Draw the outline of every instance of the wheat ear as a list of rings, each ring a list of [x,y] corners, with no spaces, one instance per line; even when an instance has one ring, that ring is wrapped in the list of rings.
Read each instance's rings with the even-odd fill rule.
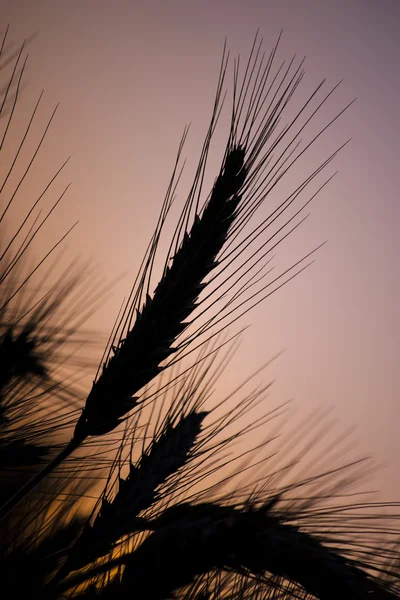
[[[228,154],[212,191],[210,199],[202,215],[196,217],[190,232],[186,234],[171,266],[167,268],[152,297],[148,296],[142,311],[137,314],[136,322],[121,345],[105,366],[100,376],[93,386],[75,430],[74,439],[80,444],[88,435],[98,435],[113,430],[124,416],[136,405],[135,394],[162,370],[160,364],[174,352],[173,343],[188,325],[186,321],[195,308],[198,297],[204,287],[204,280],[216,265],[216,258],[225,242],[241,198],[239,192],[246,178],[246,169],[244,165],[245,148],[233,147]]]
[[[264,509],[245,510],[208,503],[201,505],[182,504],[169,509],[159,518],[147,524],[156,531],[146,539],[139,548],[126,559],[126,565],[122,579],[122,587],[125,591],[134,590],[138,597],[145,597],[150,600],[160,600],[171,596],[174,591],[192,581],[197,576],[217,568],[252,574],[257,577],[268,577],[268,573],[285,578],[300,585],[310,594],[323,600],[336,600],[341,597],[362,600],[373,597],[382,600],[393,600],[396,596],[371,577],[354,562],[341,556],[333,550],[325,546],[315,537],[302,532],[296,527],[281,523],[280,519]],[[151,564],[156,578],[149,578],[145,566]]]
[[[75,570],[83,567],[94,560],[111,552],[114,543],[123,536],[133,533],[138,527],[142,529],[142,521],[136,518],[141,512],[149,508],[160,499],[160,488],[165,481],[187,464],[193,454],[194,448],[201,431],[202,423],[207,414],[206,412],[191,412],[180,417],[176,424],[167,423],[157,438],[153,439],[148,449],[141,456],[137,465],[130,464],[130,471],[126,479],[119,478],[119,489],[112,501],[103,499],[101,508],[92,525],[87,524],[70,555],[62,574],[64,578],[70,570]]]
[[[112,568],[125,566],[115,597],[128,598],[134,591],[135,597],[158,600],[175,597],[177,590],[191,583],[197,577],[220,570],[248,576],[273,588],[278,578],[283,578],[286,582],[301,586],[306,596],[326,600],[350,599],[355,600],[395,600],[399,597],[381,582],[368,575],[358,563],[345,558],[319,541],[317,537],[302,532],[296,527],[282,523],[273,511],[269,514],[270,506],[249,510],[209,503],[199,505],[181,504],[168,509],[160,518],[147,522],[147,528],[155,531],[134,552],[95,566],[88,571],[80,573],[60,583],[57,592],[61,593],[108,571]],[[156,576],[149,578],[149,565]]]

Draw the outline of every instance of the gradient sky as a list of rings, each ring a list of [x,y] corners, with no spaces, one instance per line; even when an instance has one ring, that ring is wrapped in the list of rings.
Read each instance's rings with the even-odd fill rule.
[[[76,219],[81,223],[69,242],[70,251],[93,257],[106,274],[135,273],[164,194],[183,127],[189,122],[193,123],[185,154],[188,158],[188,174],[194,165],[210,114],[224,38],[234,54],[247,55],[258,27],[268,51],[283,28],[280,57],[306,56],[306,89],[311,90],[325,76],[331,85],[345,79],[331,106],[331,116],[356,96],[358,100],[326,136],[326,153],[350,137],[352,141],[334,163],[340,173],[313,205],[311,219],[278,253],[285,265],[327,238],[329,242],[317,255],[317,263],[244,319],[251,325],[233,365],[243,377],[284,347],[287,352],[264,373],[266,379],[276,378],[272,394],[275,401],[293,398],[302,416],[317,406],[332,406],[342,427],[354,426],[359,449],[386,465],[374,478],[382,499],[400,499],[397,373],[399,369],[400,325],[398,314],[400,299],[398,275],[400,206],[397,189],[400,122],[398,115],[400,45],[398,39],[400,4],[397,0],[146,0],[80,0],[0,0],[2,26],[11,24],[10,38],[17,43],[34,32],[40,33],[31,44],[24,101],[28,103],[45,87],[43,116],[60,100],[61,106],[45,149],[39,174],[44,180],[66,156],[72,155],[64,180],[74,184],[53,222],[51,234],[55,236]],[[98,316],[95,324],[107,331],[130,284],[129,276],[116,289],[115,295]],[[308,160],[315,166],[321,157],[311,151]]]

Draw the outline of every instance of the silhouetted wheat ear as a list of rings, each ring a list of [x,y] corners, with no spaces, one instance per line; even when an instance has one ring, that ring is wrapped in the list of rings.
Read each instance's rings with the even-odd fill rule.
[[[397,597],[368,575],[353,562],[341,556],[312,537],[293,526],[281,523],[278,517],[261,509],[246,510],[209,503],[196,505],[182,504],[169,509],[159,518],[147,524],[155,530],[127,559],[122,581],[124,591],[134,590],[138,598],[157,600],[173,597],[176,590],[192,582],[195,577],[219,568],[269,578],[269,573],[299,584],[310,594],[323,600],[378,598],[382,600],[392,600]],[[148,565],[158,577],[149,577]]]
[[[30,375],[44,377],[47,371],[39,351],[38,344],[35,338],[31,336],[31,332],[29,328],[25,328],[19,332],[15,332],[13,327],[7,327],[6,331],[0,337],[0,362],[1,366],[0,377],[0,412],[1,410],[1,397],[3,389],[7,385],[16,377],[22,378]]]
[[[198,297],[204,286],[204,280],[217,264],[216,259],[226,240],[230,228],[235,218],[235,212],[241,200],[239,193],[246,179],[247,170],[244,164],[245,148],[235,145],[228,153],[204,211],[195,217],[191,231],[185,233],[182,243],[173,260],[157,287],[152,298],[148,296],[141,312],[137,314],[136,322],[115,354],[104,366],[100,376],[93,386],[75,430],[75,439],[80,442],[90,435],[101,435],[114,429],[120,422],[121,418],[135,406],[136,400],[133,396],[162,370],[161,363],[174,352],[173,343],[188,325],[187,319],[195,308]]]
[[[130,464],[130,471],[126,479],[119,478],[119,489],[114,499],[110,501],[103,499],[101,509],[94,521],[93,525],[87,524],[75,548],[71,553],[65,570],[74,570],[85,566],[90,562],[110,552],[114,543],[121,537],[129,534],[141,527],[141,520],[135,519],[141,512],[149,508],[160,499],[160,495],[158,491],[161,485],[187,463],[191,456],[202,427],[203,422],[208,412],[192,412],[181,417],[176,425],[167,423],[158,438],[154,438],[146,452],[141,455],[137,465]]]

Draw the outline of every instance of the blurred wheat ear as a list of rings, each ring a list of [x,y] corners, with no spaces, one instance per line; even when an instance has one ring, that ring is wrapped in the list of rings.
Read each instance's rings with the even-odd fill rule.
[[[82,360],[81,348],[88,347],[81,326],[104,296],[105,289],[90,266],[75,260],[66,263],[61,251],[62,243],[68,233],[43,252],[36,244],[37,238],[48,233],[46,225],[67,191],[57,192],[57,177],[61,175],[62,167],[52,176],[38,196],[32,195],[30,178],[40,157],[53,117],[44,122],[43,130],[38,138],[33,127],[34,122],[44,117],[40,111],[42,94],[34,105],[30,114],[21,109],[20,103],[27,60],[26,50],[33,38],[18,46],[9,41],[8,27],[0,43],[0,362],[0,505],[13,505],[12,515],[0,525],[0,551],[2,581],[15,585],[10,575],[21,560],[28,570],[30,562],[32,575],[42,584],[40,565],[46,562],[41,552],[56,542],[63,543],[69,530],[72,540],[77,531],[72,513],[68,515],[73,503],[66,498],[65,506],[54,507],[54,498],[68,490],[86,491],[87,485],[60,478],[44,482],[38,491],[39,497],[22,497],[24,501],[18,506],[11,500],[59,454],[78,411],[81,395],[77,370],[81,377],[89,372],[90,356]],[[57,562],[49,559],[48,564],[54,566]],[[37,555],[31,552],[36,543]],[[13,575],[21,577],[17,569]],[[96,334],[91,343],[96,343]]]
[[[321,130],[302,143],[300,138],[336,88],[321,94],[322,83],[298,110],[292,104],[304,76],[303,63],[275,66],[278,43],[266,57],[257,36],[243,71],[234,61],[232,102],[226,147],[209,194],[202,193],[211,145],[221,112],[228,69],[228,53],[224,50],[211,119],[191,188],[157,279],[158,250],[179,180],[185,131],[158,221],[130,295],[117,319],[83,408],[46,414],[34,400],[44,394],[52,402],[69,389],[55,377],[54,365],[65,342],[80,322],[83,308],[91,310],[91,297],[83,307],[79,295],[81,280],[75,270],[61,276],[51,289],[37,298],[28,291],[36,269],[21,277],[22,258],[60,199],[49,209],[44,220],[34,213],[39,198],[6,243],[1,259],[0,356],[5,367],[0,376],[0,454],[5,482],[13,460],[42,462],[49,453],[51,460],[28,482],[24,476],[2,502],[0,573],[4,585],[17,597],[56,598],[240,599],[249,598],[393,599],[400,596],[398,570],[398,508],[358,501],[354,489],[362,475],[363,460],[343,463],[336,439],[326,442],[331,426],[312,418],[285,439],[280,437],[285,406],[271,407],[265,403],[269,386],[256,385],[242,394],[241,386],[223,399],[212,397],[213,389],[236,348],[237,332],[228,335],[226,328],[306,268],[313,251],[272,278],[270,268],[271,254],[304,220],[307,206],[331,178],[316,181],[338,151],[331,153],[282,200],[273,197],[284,176],[320,136]],[[11,107],[5,118],[4,142],[15,114],[20,80],[17,70],[23,53],[16,52],[2,105]],[[45,443],[48,434],[57,435],[61,431],[70,435],[55,447]],[[63,321],[65,299],[77,291],[78,300]],[[81,508],[85,497],[95,501],[90,515]],[[13,192],[5,204],[3,217],[16,200]],[[1,46],[1,56],[8,64],[6,37]],[[328,120],[323,132],[341,115],[341,111]],[[254,436],[262,430],[264,439],[256,446]],[[308,460],[310,449],[320,453]],[[40,416],[35,427],[30,418]],[[28,444],[35,440],[37,453]],[[285,126],[281,120],[291,114]],[[101,492],[92,483],[101,483]]]

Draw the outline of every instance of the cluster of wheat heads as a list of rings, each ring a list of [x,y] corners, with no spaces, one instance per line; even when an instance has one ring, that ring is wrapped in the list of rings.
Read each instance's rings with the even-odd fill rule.
[[[282,201],[267,209],[280,182],[321,133],[302,144],[301,135],[334,91],[323,94],[322,83],[296,112],[292,105],[303,76],[303,62],[275,65],[277,46],[266,56],[257,37],[245,66],[234,60],[230,124],[224,156],[210,193],[204,197],[203,190],[211,143],[223,103],[229,56],[224,50],[212,116],[191,188],[177,224],[156,285],[159,243],[175,196],[185,133],[157,224],[131,292],[118,317],[86,400],[80,405],[73,372],[82,370],[68,346],[85,314],[101,294],[96,280],[90,288],[74,267],[60,275],[44,292],[50,266],[39,281],[34,279],[48,255],[27,272],[25,255],[63,195],[43,215],[38,208],[44,194],[35,200],[19,225],[6,236],[5,219],[41,148],[48,126],[25,167],[19,170],[14,188],[7,185],[19,163],[39,106],[35,107],[7,170],[2,174],[0,356],[1,577],[6,596],[45,598],[231,599],[250,598],[399,598],[397,506],[372,504],[354,493],[354,487],[367,472],[362,460],[343,463],[344,439],[330,438],[330,418],[322,412],[288,430],[286,405],[273,407],[265,401],[269,388],[248,381],[223,398],[216,397],[217,381],[237,347],[237,331],[229,335],[227,327],[309,265],[309,254],[275,277],[269,267],[273,250],[304,221],[305,208],[329,178],[317,186],[317,178],[337,152],[327,158]],[[1,152],[5,147],[13,124],[19,122],[18,106],[25,47],[14,54],[5,34],[1,46]],[[286,113],[292,115],[286,125],[281,122]]]

